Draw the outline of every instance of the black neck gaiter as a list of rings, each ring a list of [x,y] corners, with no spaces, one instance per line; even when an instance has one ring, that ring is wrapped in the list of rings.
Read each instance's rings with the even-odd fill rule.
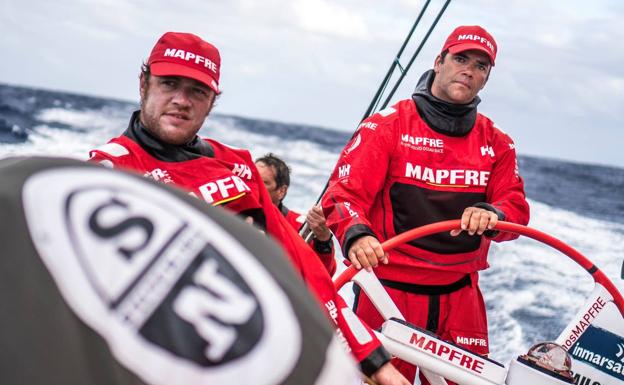
[[[140,121],[140,111],[135,111],[132,116],[128,127],[123,135],[140,145],[145,151],[155,158],[161,161],[172,162],[181,162],[199,158],[200,156],[214,157],[214,151],[210,144],[196,136],[189,142],[183,145],[174,145],[164,142],[153,135]]]
[[[432,95],[431,90],[431,86],[435,77],[435,72],[432,70],[427,70],[420,78],[413,94],[412,98],[421,117],[427,124],[431,128],[435,131],[450,136],[465,136],[471,131],[475,123],[477,114],[477,106],[481,100],[477,95],[470,103],[464,104],[455,104],[446,102]]]

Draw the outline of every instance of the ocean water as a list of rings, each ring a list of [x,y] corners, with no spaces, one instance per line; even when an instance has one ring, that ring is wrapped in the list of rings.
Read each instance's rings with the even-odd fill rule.
[[[493,245],[489,260],[491,267],[481,274],[480,282],[487,303],[491,341],[492,358],[505,363],[528,349],[535,342],[555,339],[567,324],[593,288],[593,281],[587,273],[561,254],[530,239],[522,238],[516,241]],[[624,169],[521,156],[519,162],[532,210],[531,226],[563,240],[589,258],[624,292],[624,283],[620,276],[624,252]],[[0,84],[0,158],[15,155],[51,155],[87,159],[89,150],[118,135],[126,128],[130,114],[137,106],[132,103]],[[337,158],[339,152],[350,137],[349,133],[310,126],[272,122],[217,114],[210,116],[200,133],[234,146],[248,148],[255,158],[271,151],[285,159],[292,169],[292,183],[285,204],[303,213],[316,201]],[[351,298],[350,290],[343,290],[344,297]]]

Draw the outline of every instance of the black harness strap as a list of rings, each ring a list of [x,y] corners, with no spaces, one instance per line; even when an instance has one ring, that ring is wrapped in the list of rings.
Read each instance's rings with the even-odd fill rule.
[[[440,295],[449,294],[471,284],[470,274],[465,276],[457,281],[447,285],[426,285],[412,284],[381,279],[380,280],[383,286],[414,294],[425,295],[429,296],[428,312],[426,329],[432,332],[436,333],[439,325],[440,307]],[[361,291],[359,286],[353,284],[353,291],[355,295],[353,308],[356,312]]]
[[[383,286],[414,294],[437,295],[449,294],[471,284],[470,275],[466,275],[458,281],[445,285],[424,285],[399,282],[382,279],[379,280]]]
[[[437,333],[439,324],[440,308],[440,295],[429,295],[429,301],[428,316],[427,320],[426,329],[434,333]]]

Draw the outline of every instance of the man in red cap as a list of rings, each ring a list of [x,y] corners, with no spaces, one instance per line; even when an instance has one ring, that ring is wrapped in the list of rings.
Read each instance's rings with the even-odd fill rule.
[[[370,116],[360,126],[338,160],[322,202],[328,225],[339,240],[344,254],[356,268],[376,268],[375,272],[407,320],[416,326],[423,327],[460,346],[480,354],[488,354],[487,321],[483,299],[477,284],[478,272],[488,267],[487,254],[491,240],[499,242],[513,239],[517,236],[492,230],[499,219],[526,225],[529,219],[529,209],[517,166],[514,142],[488,118],[477,112],[478,93],[485,85],[495,64],[497,46],[493,37],[480,26],[460,26],[451,33],[434,63],[434,68],[423,74],[411,98]],[[413,240],[387,253],[382,249],[380,242],[413,228],[440,221],[461,218],[461,229]],[[368,299],[356,291],[356,313],[373,328],[380,326],[382,319]],[[399,363],[399,368],[409,381],[414,379],[416,368],[406,363]]]
[[[133,113],[126,131],[106,144],[90,152],[90,160],[110,167],[134,170],[164,183],[178,185],[209,204],[222,206],[251,222],[281,244],[297,270],[320,301],[324,310],[339,329],[338,338],[346,340],[363,373],[383,384],[408,384],[389,362],[390,357],[371,330],[354,317],[346,315],[350,310],[336,291],[327,272],[312,250],[289,224],[272,202],[249,152],[243,149],[235,149],[211,139],[201,139],[197,134],[211,110],[218,93],[221,61],[219,52],[213,45],[190,33],[167,32],[158,40],[140,74],[140,110]]]

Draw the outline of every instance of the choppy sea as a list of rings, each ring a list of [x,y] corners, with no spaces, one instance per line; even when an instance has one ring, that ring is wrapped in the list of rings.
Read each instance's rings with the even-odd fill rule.
[[[489,260],[491,267],[481,275],[481,286],[487,303],[491,341],[492,358],[507,364],[515,355],[523,353],[536,341],[555,340],[593,288],[593,280],[585,271],[557,252],[529,239],[522,238],[516,241],[493,245]],[[532,210],[531,226],[563,240],[592,260],[624,293],[624,282],[620,276],[624,257],[624,169],[524,156],[520,156],[519,164]],[[41,90],[0,84],[0,158],[15,155],[53,155],[87,159],[89,150],[118,135],[126,128],[130,114],[137,106],[132,103],[52,91]],[[341,149],[350,137],[347,132],[304,125],[283,123],[217,114],[210,116],[200,133],[231,145],[250,149],[254,158],[271,151],[285,159],[292,169],[292,184],[285,202],[291,208],[304,212],[315,202],[323,187]]]

